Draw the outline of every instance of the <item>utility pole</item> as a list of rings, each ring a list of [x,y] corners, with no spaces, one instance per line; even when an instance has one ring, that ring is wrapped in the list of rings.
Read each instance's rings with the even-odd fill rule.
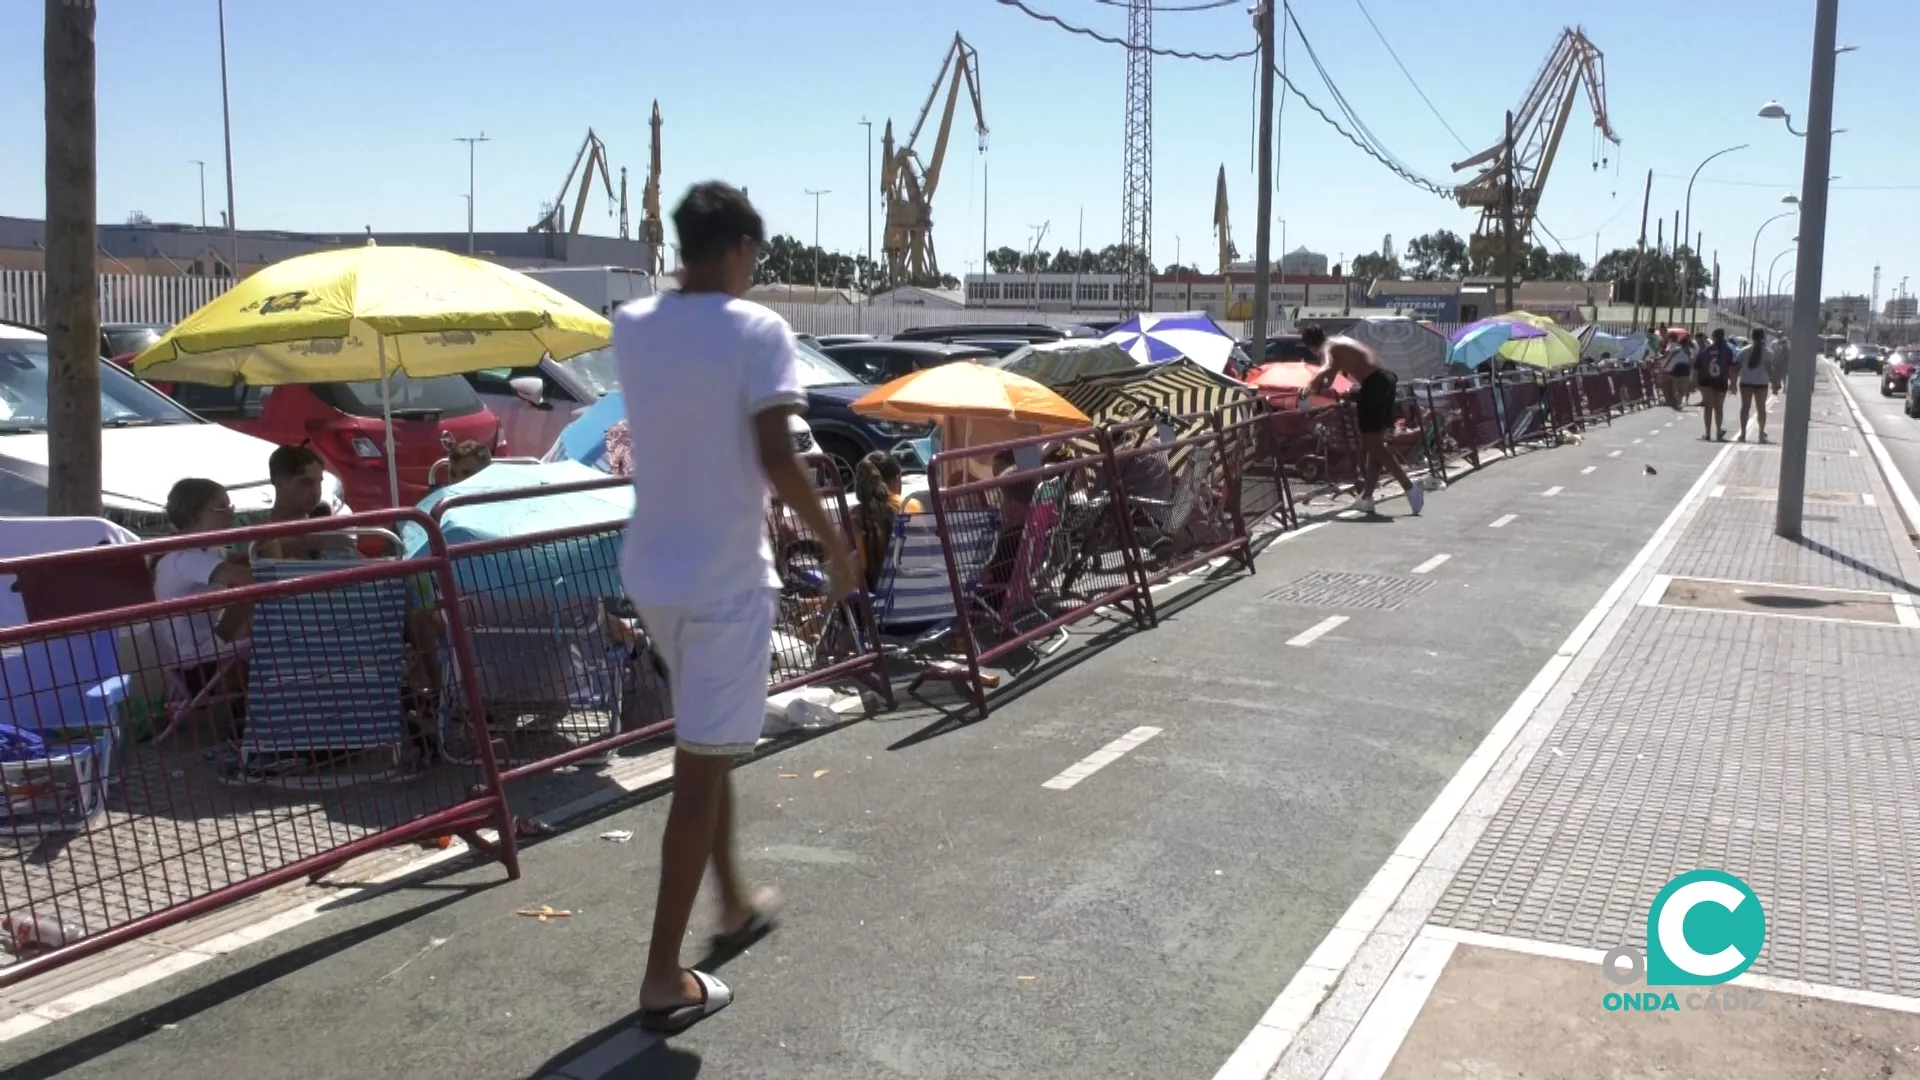
[[[241,277],[237,236],[237,216],[235,210],[234,179],[226,40],[224,26],[224,0],[219,0],[218,8],[224,142],[227,197],[226,223],[229,235],[229,253],[230,271],[235,281]]]
[[[1681,285],[1681,267],[1690,267],[1691,263],[1690,253],[1684,261],[1681,257],[1681,250],[1684,245],[1685,237],[1682,231],[1682,215],[1680,210],[1676,210],[1674,217],[1674,247],[1673,252],[1674,260],[1674,282],[1677,292],[1670,298],[1668,324],[1673,325],[1679,318],[1678,304]]]
[[[821,285],[820,270],[819,222],[820,214],[820,196],[831,193],[830,189],[806,189],[805,193],[813,197],[815,202],[815,209],[813,285],[815,289],[815,302],[819,302],[818,291]]]
[[[1513,116],[1510,110],[1505,118],[1504,156],[1505,172],[1502,197],[1504,248],[1505,311],[1510,312],[1515,309],[1514,290],[1514,267],[1516,255],[1515,216],[1515,181],[1513,135]]]
[[[873,175],[872,156],[873,152],[872,129],[872,122],[864,116],[859,122],[866,130],[867,156],[866,204],[867,216],[867,241],[866,245],[867,279],[865,283],[869,303],[873,294],[874,278],[874,268],[872,260],[873,240],[873,208],[876,193],[872,185]]]
[[[197,159],[189,162],[198,166],[199,179],[200,213],[201,226],[203,230],[207,227],[206,198],[205,189],[205,161]]]
[[[1649,214],[1651,183],[1653,176],[1651,168],[1647,176],[1645,191],[1643,195],[1643,210],[1638,237],[1635,261],[1633,298],[1632,331],[1636,333],[1641,329],[1639,323],[1645,267],[1645,232]]]
[[[474,209],[475,148],[478,143],[490,141],[483,131],[476,137],[456,137],[454,141],[466,144],[469,151],[469,184],[467,196],[467,252],[471,257],[475,252],[475,238]]]
[[[1271,231],[1273,172],[1273,111],[1275,59],[1276,5],[1281,0],[1259,0],[1255,15],[1260,48],[1259,99],[1257,171],[1258,185],[1253,317],[1251,331],[1253,361],[1262,363],[1266,355],[1271,294]]]
[[[1800,538],[1813,386],[1818,377],[1817,357],[1832,134],[1838,0],[1817,0],[1800,209],[1800,224],[1788,378],[1786,390],[1787,404],[1778,488],[1776,534],[1789,539]]]
[[[98,517],[102,514],[100,338],[97,269],[96,55],[94,39],[96,16],[94,0],[45,0],[43,48],[44,96],[45,272],[46,292],[43,316],[49,351],[46,515]]]

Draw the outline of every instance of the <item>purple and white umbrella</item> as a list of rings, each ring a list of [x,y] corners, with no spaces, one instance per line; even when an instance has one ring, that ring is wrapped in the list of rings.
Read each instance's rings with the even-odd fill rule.
[[[1213,373],[1224,372],[1237,343],[1204,312],[1179,313],[1150,313],[1137,316],[1113,328],[1102,340],[1113,343],[1142,363],[1150,364],[1167,362],[1184,356]]]

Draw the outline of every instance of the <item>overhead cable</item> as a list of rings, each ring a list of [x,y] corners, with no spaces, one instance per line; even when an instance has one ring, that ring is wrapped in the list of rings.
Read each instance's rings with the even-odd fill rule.
[[[1205,11],[1238,5],[1243,0],[1207,0],[1203,2],[1188,5],[1150,6],[1149,10],[1156,13],[1177,13]],[[1114,7],[1129,8],[1133,5],[1128,0],[1097,0],[1095,2]]]
[[[1052,24],[1066,31],[1109,44],[1132,48],[1124,38],[1112,36],[1084,27],[1071,24],[1053,15],[1035,10],[1022,0],[995,0],[1000,4],[1015,8],[1032,18]],[[1155,55],[1180,59],[1206,61],[1234,61],[1248,58],[1258,54],[1260,48],[1256,45],[1246,50],[1233,53],[1198,52],[1157,47],[1151,47],[1145,50]]]
[[[1418,95],[1435,117],[1461,147],[1464,152],[1474,152],[1450,125],[1402,61],[1368,10],[1363,0],[1355,0],[1356,5],[1394,62]]]

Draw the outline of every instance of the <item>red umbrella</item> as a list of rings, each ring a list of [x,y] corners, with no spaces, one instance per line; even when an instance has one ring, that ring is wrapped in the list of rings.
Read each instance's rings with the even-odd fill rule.
[[[1290,361],[1281,361],[1262,365],[1251,372],[1246,380],[1269,404],[1287,406],[1297,403],[1309,385],[1323,370],[1316,365]],[[1314,394],[1311,400],[1312,406],[1333,404],[1342,396],[1354,390],[1358,385],[1345,374],[1335,376],[1329,393]]]

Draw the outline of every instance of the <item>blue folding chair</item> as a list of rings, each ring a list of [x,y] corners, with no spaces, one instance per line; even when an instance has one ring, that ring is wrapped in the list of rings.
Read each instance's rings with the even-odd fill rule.
[[[119,719],[132,679],[120,673],[114,631],[103,630],[24,643],[0,650],[0,725],[9,729],[0,746],[0,834],[29,837],[76,830],[103,813],[120,737]]]

